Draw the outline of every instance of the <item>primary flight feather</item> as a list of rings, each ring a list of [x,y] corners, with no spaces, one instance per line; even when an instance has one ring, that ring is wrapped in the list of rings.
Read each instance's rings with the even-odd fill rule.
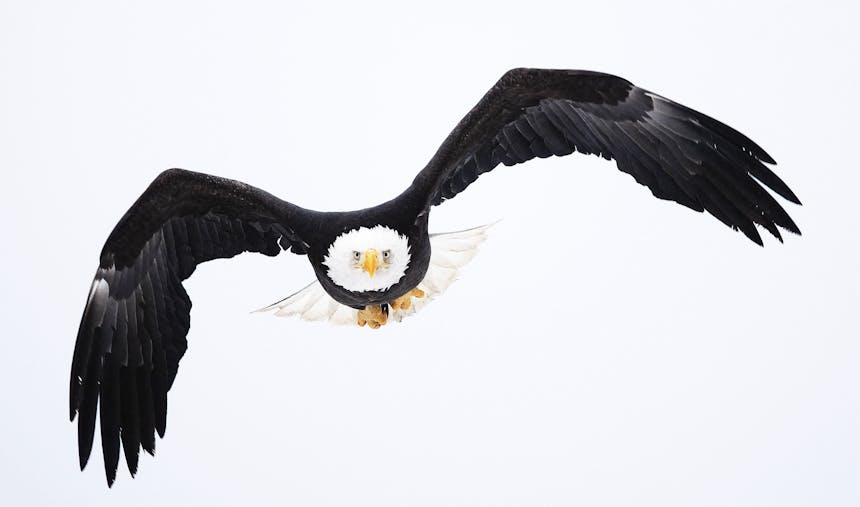
[[[182,285],[200,263],[249,251],[272,256],[286,250],[308,257],[317,280],[292,296],[265,308],[280,314],[377,328],[392,318],[401,319],[444,290],[484,237],[486,226],[447,234],[428,234],[429,209],[460,193],[481,175],[501,164],[514,165],[539,157],[562,156],[577,152],[614,159],[618,167],[657,196],[709,214],[761,245],[758,225],[781,241],[780,228],[800,235],[798,227],[766,187],[790,202],[801,204],[793,191],[767,167],[775,161],[749,138],[719,121],[608,74],[571,70],[515,69],[507,72],[460,122],[403,194],[377,206],[352,212],[321,212],[304,209],[244,183],[175,168],[160,174],[120,220],[105,242],[80,325],[71,366],[70,417],[78,416],[79,459],[83,470],[92,449],[98,405],[107,484],[113,484],[122,447],[130,473],[136,474],[140,447],[153,454],[156,432],[163,438],[166,425],[167,395],[187,346],[191,302]]]

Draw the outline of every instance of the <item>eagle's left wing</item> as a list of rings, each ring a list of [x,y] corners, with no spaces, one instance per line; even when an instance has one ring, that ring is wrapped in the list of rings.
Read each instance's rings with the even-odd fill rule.
[[[757,244],[763,244],[754,224],[759,224],[780,240],[779,227],[799,235],[799,229],[782,207],[761,185],[766,186],[789,201],[799,204],[799,200],[786,184],[764,164],[776,164],[765,151],[744,135],[717,120],[636,86],[619,77],[590,71],[529,69],[515,69],[506,73],[454,129],[425,168],[418,174],[408,192],[425,199],[425,207],[438,204],[462,191],[482,174],[501,164],[511,166],[539,157],[564,156],[576,151],[615,160],[619,169],[631,175],[641,184],[648,186],[656,197],[675,201],[697,211],[706,210],[727,225],[740,230]]]

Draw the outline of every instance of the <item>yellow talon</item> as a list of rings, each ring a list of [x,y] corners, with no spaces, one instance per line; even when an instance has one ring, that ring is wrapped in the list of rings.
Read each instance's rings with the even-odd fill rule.
[[[406,294],[392,301],[389,305],[394,309],[407,310],[411,308],[412,303],[411,302],[412,297],[418,298],[422,298],[426,295],[423,291],[417,288],[415,288]]]
[[[388,313],[382,309],[382,305],[369,305],[357,312],[357,322],[358,326],[363,327],[366,325],[373,329],[377,329],[387,323]],[[389,303],[390,308],[394,310],[406,310],[410,309],[412,304],[411,298],[421,298],[425,297],[424,291],[415,288],[406,294],[394,300]]]
[[[357,316],[357,324],[362,327],[366,325],[373,329],[377,329],[386,324],[388,315],[382,308],[380,305],[368,305],[363,310],[359,310]]]

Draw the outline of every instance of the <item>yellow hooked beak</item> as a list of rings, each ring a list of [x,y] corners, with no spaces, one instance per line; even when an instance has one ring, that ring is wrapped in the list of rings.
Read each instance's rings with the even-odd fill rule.
[[[365,257],[362,269],[368,273],[371,278],[373,277],[378,266],[378,252],[374,249],[370,249],[365,252]]]

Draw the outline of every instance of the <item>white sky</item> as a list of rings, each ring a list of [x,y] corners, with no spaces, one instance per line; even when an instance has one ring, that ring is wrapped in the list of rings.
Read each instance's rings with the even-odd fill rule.
[[[370,4],[296,6],[289,2],[1,2],[0,7],[0,136],[3,341],[0,489],[5,505],[330,505],[847,506],[860,504],[860,346],[858,328],[858,168],[851,151],[857,143],[858,13],[846,2],[816,2],[810,10],[773,3],[561,2],[522,1],[471,6],[464,2],[413,7]],[[455,230],[503,218],[461,279],[416,318],[373,332],[248,314],[312,280],[306,258],[249,256],[203,265],[186,285],[194,302],[189,348],[170,396],[167,434],[154,459],[144,455],[136,481],[121,462],[116,485],[107,491],[99,449],[84,474],[77,470],[76,429],[67,419],[68,370],[78,322],[103,242],[116,221],[159,171],[176,166],[243,180],[300,205],[322,210],[362,208],[392,197],[407,185],[455,124],[505,70],[517,66],[593,69],[613,73],[723,120],[752,137],[781,163],[777,169],[806,205],[787,207],[805,234],[760,248],[711,218],[659,200],[600,158],[574,156],[496,170],[432,214],[432,230]]]

